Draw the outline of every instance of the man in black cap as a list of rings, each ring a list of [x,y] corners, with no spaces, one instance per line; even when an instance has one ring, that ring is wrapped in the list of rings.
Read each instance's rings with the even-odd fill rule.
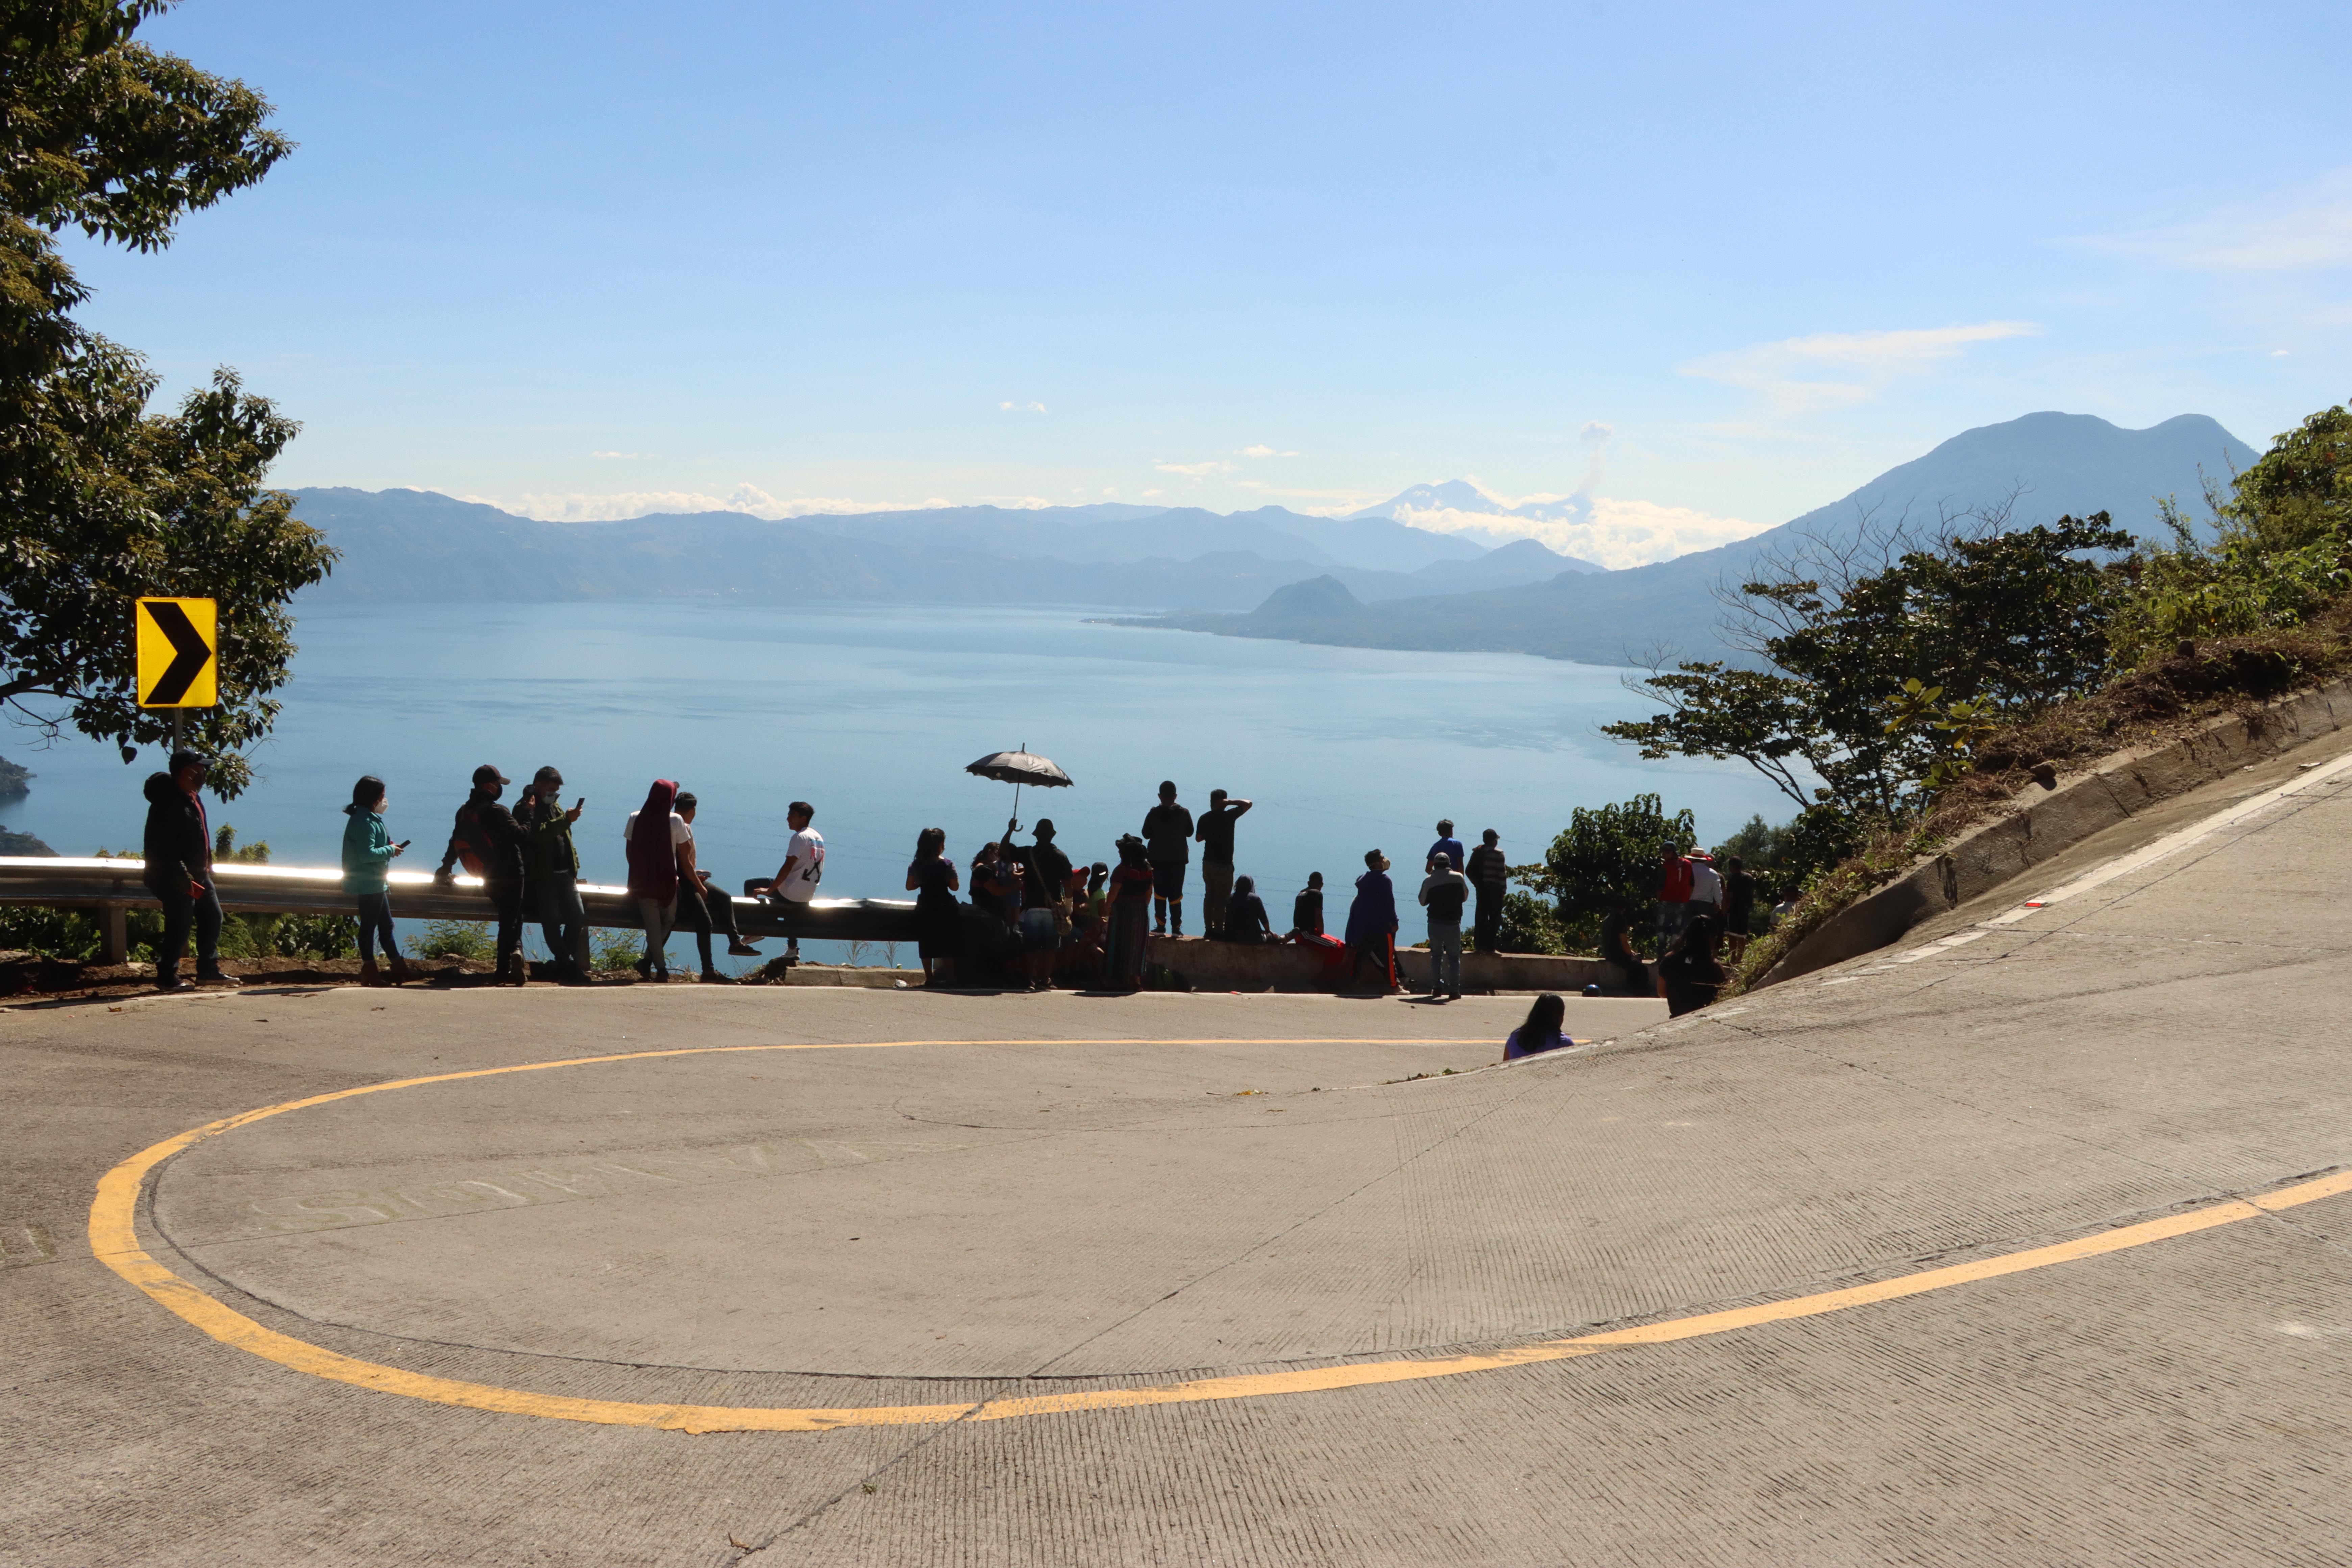
[[[585,928],[584,908],[578,889],[579,858],[572,830],[584,809],[584,798],[576,798],[570,808],[562,806],[560,794],[564,782],[558,769],[549,764],[539,769],[521,797],[526,810],[518,819],[524,832],[525,892],[534,916],[540,922],[557,978],[578,984],[588,980],[578,956]]]
[[[214,884],[212,837],[200,795],[209,760],[198,752],[179,749],[171,754],[169,771],[152,774],[143,787],[150,807],[144,832],[144,882],[163,907],[164,929],[156,951],[156,989],[170,993],[189,990],[178,974],[193,926],[197,942],[197,981],[233,986],[239,983],[219,969],[218,942],[224,916]]]
[[[496,910],[498,980],[519,986],[527,984],[527,966],[520,954],[524,831],[499,799],[509,781],[495,765],[485,763],[474,771],[472,794],[457,810],[453,831],[435,880],[445,887],[454,883],[453,866],[461,861],[468,872],[483,878],[484,890]]]

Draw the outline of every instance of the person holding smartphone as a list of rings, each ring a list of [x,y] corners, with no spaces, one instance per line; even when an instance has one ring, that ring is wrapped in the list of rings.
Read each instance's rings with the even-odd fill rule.
[[[561,805],[562,774],[552,764],[538,770],[520,803],[517,816],[524,830],[525,901],[540,922],[556,977],[572,983],[586,983],[578,949],[585,925],[584,908],[578,890],[579,859],[572,831],[585,807],[583,796],[566,808]]]
[[[388,868],[407,846],[391,841],[382,815],[388,801],[385,782],[373,775],[363,775],[353,785],[352,802],[343,809],[349,819],[342,839],[341,858],[345,887],[355,895],[358,908],[362,984],[370,986],[383,984],[375,959],[375,942],[381,938],[394,984],[403,984],[410,975],[396,945],[388,893]]]

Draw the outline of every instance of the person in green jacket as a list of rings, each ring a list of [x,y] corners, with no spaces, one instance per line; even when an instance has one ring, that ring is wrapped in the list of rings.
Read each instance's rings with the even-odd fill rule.
[[[375,943],[381,938],[394,985],[408,979],[408,970],[396,946],[388,894],[388,866],[406,846],[391,842],[382,814],[387,802],[386,784],[375,775],[364,775],[353,786],[352,803],[343,809],[349,818],[342,840],[341,859],[345,886],[357,897],[362,984],[373,986],[381,983],[374,954]]]
[[[557,978],[579,984],[586,979],[578,962],[578,943],[585,922],[583,904],[578,890],[579,859],[572,830],[583,812],[584,798],[564,809],[559,797],[564,780],[552,765],[541,768],[524,792],[515,814],[524,831],[524,903],[540,921]]]

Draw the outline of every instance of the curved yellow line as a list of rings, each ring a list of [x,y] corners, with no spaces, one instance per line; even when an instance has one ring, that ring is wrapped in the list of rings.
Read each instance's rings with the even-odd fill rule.
[[[1467,1044],[1452,1040],[1158,1040],[1125,1039],[850,1042],[677,1048],[553,1060],[406,1079],[307,1097],[213,1121],[155,1143],[115,1165],[98,1184],[88,1228],[98,1258],[161,1305],[220,1342],[312,1376],[445,1405],[540,1417],[690,1432],[778,1431],[819,1432],[847,1427],[1001,1420],[1045,1415],[1297,1394],[1444,1377],[1590,1355],[1615,1348],[1664,1343],[1846,1310],[2128,1249],[2352,1192],[2352,1171],[2044,1247],[1808,1296],[1475,1354],[1205,1378],[1172,1384],[926,1405],[771,1408],[622,1402],[539,1394],[418,1373],[349,1357],[268,1329],[180,1278],[141,1248],[136,1231],[136,1206],[146,1178],[159,1164],[196,1143],[276,1115],[351,1098],[430,1084],[575,1066],[708,1054],[946,1045],[1255,1044]]]

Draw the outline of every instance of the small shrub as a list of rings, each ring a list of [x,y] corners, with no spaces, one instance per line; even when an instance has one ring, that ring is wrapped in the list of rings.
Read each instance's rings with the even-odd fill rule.
[[[409,956],[422,959],[449,958],[485,963],[495,962],[496,946],[493,930],[487,922],[449,920],[426,921],[423,934],[408,939]]]
[[[596,929],[591,932],[592,969],[602,972],[621,970],[633,967],[645,958],[645,948],[641,933],[623,929]]]

